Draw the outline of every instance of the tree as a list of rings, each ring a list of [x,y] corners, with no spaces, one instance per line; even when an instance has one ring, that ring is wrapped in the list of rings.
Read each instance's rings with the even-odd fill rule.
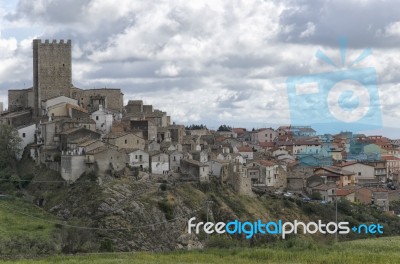
[[[189,126],[186,126],[185,129],[188,130],[194,130],[207,129],[206,125],[201,124],[199,125],[193,124]]]
[[[19,136],[17,130],[10,126],[5,124],[0,124],[0,169],[8,168],[11,164],[14,169],[16,165],[16,158],[21,154],[22,150],[21,144],[22,140]]]
[[[224,124],[225,125],[221,125],[218,129],[218,131],[230,131],[233,129],[231,127]]]
[[[314,200],[322,200],[322,196],[320,192],[313,192],[311,195],[311,199]]]

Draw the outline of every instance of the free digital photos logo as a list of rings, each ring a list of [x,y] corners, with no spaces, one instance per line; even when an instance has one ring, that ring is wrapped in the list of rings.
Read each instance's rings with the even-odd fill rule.
[[[371,49],[366,49],[352,62],[347,64],[345,58],[346,58],[347,42],[345,38],[340,38],[340,50],[342,67],[338,67],[326,54],[318,50],[315,57],[336,68],[336,71],[293,77],[287,78],[287,86],[291,123],[295,125],[298,124],[321,124],[343,130],[372,129],[381,128],[382,123],[376,70],[372,67],[358,68],[353,68],[372,53]]]
[[[361,225],[351,227],[349,222],[330,222],[325,224],[320,219],[316,222],[310,222],[306,223],[301,221],[295,220],[292,222],[283,222],[282,220],[265,222],[259,220],[252,222],[249,221],[243,222],[236,220],[227,223],[223,222],[219,222],[215,223],[211,222],[195,222],[197,217],[193,217],[188,220],[188,234],[194,233],[198,235],[201,231],[207,234],[222,234],[226,233],[232,235],[237,234],[239,235],[244,234],[247,240],[257,234],[264,235],[279,235],[283,240],[290,234],[314,234],[318,233],[323,234],[339,234],[344,235],[348,234],[352,231],[358,234],[383,234],[383,226],[380,224],[359,224]]]

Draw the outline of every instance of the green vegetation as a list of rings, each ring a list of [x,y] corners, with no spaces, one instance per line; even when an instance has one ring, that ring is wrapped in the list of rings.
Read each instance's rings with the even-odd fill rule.
[[[233,129],[231,127],[224,124],[224,125],[219,126],[218,130],[216,131],[230,131]]]
[[[10,126],[5,124],[0,124],[0,167],[1,169],[9,167],[10,163],[15,164],[16,158],[21,152],[21,143],[22,139],[19,136],[17,130]]]
[[[192,251],[186,252],[182,251],[169,253],[154,253],[142,252],[138,253],[100,254],[77,256],[59,256],[42,259],[6,261],[2,263],[25,264],[25,263],[34,264],[59,263],[117,263],[121,264],[128,263],[142,263],[144,264],[157,263],[227,263],[231,264],[238,263],[346,263],[350,264],[355,263],[383,263],[387,264],[400,262],[400,237],[393,237],[391,238],[367,239],[322,246],[314,245],[311,247],[306,243],[299,240],[295,243],[288,243],[282,242],[280,247],[220,249],[218,250]]]
[[[175,206],[173,198],[169,199],[166,198],[158,202],[158,205],[161,211],[163,211],[167,220],[172,220],[174,217],[174,210]]]
[[[26,202],[14,198],[2,197],[0,199],[0,255],[13,255],[24,254],[28,255],[45,254],[53,253],[59,251],[60,242],[60,238],[57,234],[57,229],[54,224],[50,223],[54,218],[52,215]],[[46,219],[50,221],[48,222],[41,220]]]
[[[206,125],[201,124],[199,125],[193,124],[189,126],[186,126],[185,129],[188,130],[196,130],[207,129]]]

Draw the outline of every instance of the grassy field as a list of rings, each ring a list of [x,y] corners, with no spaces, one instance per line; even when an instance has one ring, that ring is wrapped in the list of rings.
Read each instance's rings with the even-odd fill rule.
[[[54,248],[56,245],[56,238],[52,235],[55,228],[54,224],[43,221],[42,219],[46,219],[52,221],[54,217],[51,215],[26,202],[14,198],[4,197],[0,197],[0,255],[29,254],[44,254],[54,252]]]
[[[249,248],[225,250],[211,250],[184,252],[162,253],[145,253],[147,252],[132,253],[98,254],[74,256],[58,256],[41,259],[29,260],[12,260],[4,261],[1,263],[18,264],[66,263],[118,263],[122,264],[127,263],[141,263],[145,264],[156,263],[227,263],[231,264],[238,263],[400,263],[400,237],[392,237],[344,242],[329,246],[318,246],[310,248],[265,248],[249,249]]]

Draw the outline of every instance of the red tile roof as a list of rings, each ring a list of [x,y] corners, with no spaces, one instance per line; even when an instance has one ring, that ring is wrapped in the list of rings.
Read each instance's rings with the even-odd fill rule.
[[[352,193],[354,193],[355,190],[349,189],[337,189],[336,191],[336,195],[339,196],[346,196]]]
[[[241,152],[253,152],[253,149],[252,148],[247,146],[242,146],[244,147],[238,147],[238,151]]]
[[[259,145],[260,146],[263,148],[274,147],[275,145],[275,143],[273,142],[260,142]]]

